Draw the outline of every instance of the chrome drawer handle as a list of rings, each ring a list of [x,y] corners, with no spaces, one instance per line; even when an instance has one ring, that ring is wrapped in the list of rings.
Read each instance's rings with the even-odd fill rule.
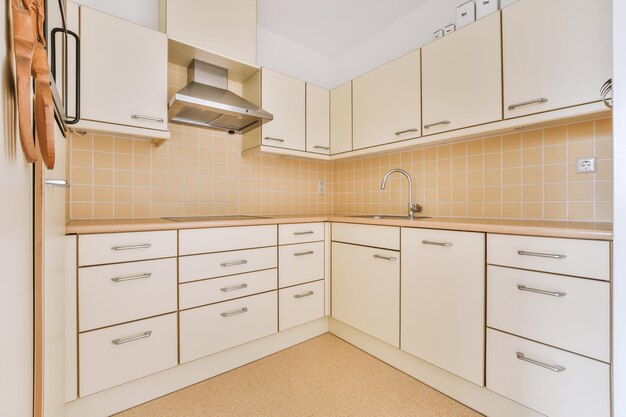
[[[225,292],[229,292],[247,288],[249,286],[245,283],[242,283],[244,284],[234,286],[226,287],[221,288],[220,291]]]
[[[221,313],[220,315],[223,317],[229,317],[241,314],[248,312],[248,308],[246,307],[244,307],[239,309]]]
[[[316,145],[315,147],[314,145],[314,149],[330,150],[330,147]]]
[[[146,331],[138,335],[125,338],[120,338],[112,340],[113,345],[119,345],[127,343],[146,338],[150,337],[152,333],[152,331]]]
[[[293,235],[298,236],[313,234],[314,234],[314,231],[303,231],[301,232],[294,232]]]
[[[307,251],[305,252],[298,252],[293,254],[293,255],[298,257],[301,256],[310,255],[314,254],[314,251]]]
[[[542,253],[534,252],[520,251],[517,251],[518,255],[523,256],[527,256],[538,257],[554,259],[564,259],[567,257],[566,255],[558,254]]]
[[[423,239],[421,243],[424,245],[429,245],[447,247],[452,247],[453,245],[453,243],[445,242],[439,242],[424,240]]]
[[[299,294],[295,294],[294,297],[294,298],[299,299],[314,295],[314,292],[312,291],[307,291],[309,292]]]
[[[395,257],[389,257],[381,255],[376,254],[372,256],[375,258],[380,259],[381,259],[389,261],[397,261],[397,258]]]
[[[284,139],[268,137],[265,137],[264,140],[269,141],[274,141],[282,143],[286,141]]]
[[[45,179],[45,184],[50,186],[57,187],[68,188],[70,187],[70,183],[66,180],[60,179],[47,179],[46,181]]]
[[[164,121],[164,119],[159,117],[147,116],[138,114],[134,114],[131,116],[133,119],[137,119],[153,121],[163,123]]]
[[[111,282],[112,281],[116,283],[135,280],[146,279],[151,277],[153,273],[147,273],[143,274],[130,276],[118,277],[111,278]]]
[[[530,105],[535,104],[541,104],[545,103],[549,101],[547,98],[540,98],[532,100],[514,104],[508,106],[508,110],[515,110],[516,108]]]
[[[447,120],[445,120],[438,122],[425,125],[424,124],[424,129],[429,129],[429,128],[441,125],[447,125],[451,124],[451,122]]]
[[[117,246],[111,247],[111,250],[120,251],[127,250],[142,249],[146,249],[151,247],[153,245],[149,244],[139,244],[135,245]]]
[[[519,285],[518,283],[517,287],[520,291],[524,291],[529,292],[545,295],[555,297],[563,297],[567,295],[567,293],[558,291],[549,291],[543,290],[527,287],[524,285]]]
[[[516,352],[516,355],[519,360],[533,364],[543,368],[548,369],[552,371],[557,373],[565,371],[566,369],[565,367],[558,365],[551,365],[535,360],[526,357],[524,353],[520,352]]]
[[[408,129],[396,132],[395,133],[396,136],[402,135],[402,134],[414,132],[418,132],[418,129],[414,128],[409,128],[411,129]]]
[[[219,264],[223,267],[229,267],[234,266],[247,264],[248,261],[244,259],[242,260],[231,262],[226,262]]]

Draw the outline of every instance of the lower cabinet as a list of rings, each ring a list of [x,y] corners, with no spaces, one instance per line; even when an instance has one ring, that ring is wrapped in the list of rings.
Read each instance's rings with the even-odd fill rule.
[[[485,268],[485,235],[481,233],[402,228],[401,235],[402,258],[401,349],[439,367],[479,385],[484,384]]]
[[[307,322],[315,320],[324,316],[324,280],[319,281],[282,289],[279,290],[279,331],[294,327]]]

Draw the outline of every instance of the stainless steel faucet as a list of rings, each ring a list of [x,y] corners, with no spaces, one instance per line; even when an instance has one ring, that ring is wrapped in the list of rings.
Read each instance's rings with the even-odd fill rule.
[[[389,176],[394,173],[399,173],[404,175],[408,179],[409,187],[409,199],[408,214],[408,218],[412,220],[414,217],[414,213],[421,213],[424,208],[420,205],[413,202],[413,192],[412,179],[409,173],[402,169],[390,169],[384,176],[382,180],[380,188],[384,190],[386,186],[386,182]]]

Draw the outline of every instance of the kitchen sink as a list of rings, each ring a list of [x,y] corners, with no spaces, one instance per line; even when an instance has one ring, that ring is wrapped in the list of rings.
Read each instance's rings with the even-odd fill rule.
[[[172,217],[163,217],[162,219],[171,221],[176,222],[186,222],[209,221],[214,221],[237,220],[264,219],[268,218],[266,217],[256,216],[242,215],[226,215],[222,216],[194,216]]]
[[[351,215],[346,217],[350,217],[359,218],[382,219],[393,219],[414,220],[418,220],[430,218],[429,216],[416,216],[412,219],[411,219],[406,215],[381,215],[378,214],[374,215]]]

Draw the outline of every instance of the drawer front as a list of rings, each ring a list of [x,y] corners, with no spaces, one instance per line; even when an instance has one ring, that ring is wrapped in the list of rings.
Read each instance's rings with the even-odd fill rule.
[[[489,234],[488,239],[487,257],[490,264],[542,271],[605,280],[610,280],[610,247],[609,242],[554,238],[533,237]]]
[[[279,225],[279,245],[300,243],[318,241],[324,241],[324,225],[323,221],[318,223],[283,224]]]
[[[277,247],[263,248],[237,251],[216,253],[201,255],[188,256],[179,258],[179,282],[185,282],[244,273],[259,270],[277,268]]]
[[[176,231],[156,231],[152,232],[115,233],[107,234],[80,235],[78,239],[79,251],[78,257],[80,266],[104,264],[170,257],[177,256],[177,240]]]
[[[226,227],[217,228],[195,229],[183,230],[179,231],[179,250],[181,255],[217,252],[277,245],[277,225],[266,225],[264,226]]]
[[[246,343],[277,332],[277,291],[261,294],[180,312],[180,360],[181,364],[236,346]]]
[[[343,223],[332,223],[332,240],[335,241],[389,249],[396,250],[400,250],[400,228],[388,226],[376,226],[355,224]]]
[[[492,266],[488,266],[488,326],[607,362],[610,362],[610,284],[605,282]]]
[[[280,331],[309,322],[324,316],[324,280],[279,290],[279,329]]]
[[[181,284],[179,290],[179,297],[180,309],[186,309],[252,295],[277,289],[277,269],[270,269],[261,271],[187,283]]]
[[[317,242],[313,243],[308,243],[284,246],[279,247],[279,287],[291,286],[324,278],[324,242]]]
[[[79,345],[80,393],[81,397],[176,366],[177,362],[177,324],[176,313],[81,334],[79,336]]]
[[[176,311],[177,307],[177,264],[175,258],[90,267],[79,268],[79,331],[85,331],[89,330]]]
[[[487,329],[487,388],[550,417],[610,417],[610,366],[604,363],[493,330]],[[538,364],[545,364],[553,369],[544,368]],[[538,361],[533,363],[527,361]]]

